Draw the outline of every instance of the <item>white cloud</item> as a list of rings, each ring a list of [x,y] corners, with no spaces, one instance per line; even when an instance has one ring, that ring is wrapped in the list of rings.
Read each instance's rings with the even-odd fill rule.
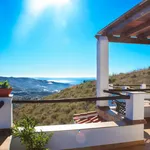
[[[46,9],[53,8],[50,10],[53,10],[53,20],[56,26],[59,27],[65,28],[67,25],[68,19],[72,10],[72,1],[70,0],[26,0],[24,4],[24,8],[22,13],[19,17],[18,21],[15,27],[13,35],[15,40],[20,40],[23,38],[25,38],[35,25],[37,22],[39,18]]]

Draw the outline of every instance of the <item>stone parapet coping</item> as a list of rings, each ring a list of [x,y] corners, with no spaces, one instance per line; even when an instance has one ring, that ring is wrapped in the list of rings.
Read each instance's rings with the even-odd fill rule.
[[[42,130],[44,132],[50,132],[65,131],[81,130],[93,129],[104,128],[110,128],[122,126],[128,126],[133,125],[144,124],[146,123],[145,119],[143,120],[135,120],[133,121],[125,119],[121,121],[115,121],[117,122],[112,121],[106,122],[90,123],[86,124],[73,124],[61,125],[57,125],[43,126],[39,126],[35,127],[36,131],[39,132]]]
[[[0,99],[11,98],[13,98],[13,94],[9,94],[9,96],[7,97],[0,97]]]
[[[62,125],[58,125],[42,126],[38,126],[36,127],[36,131],[39,132],[42,130],[44,132],[53,131],[51,132],[55,131],[55,132],[59,131],[63,131],[78,130],[82,130],[91,129],[104,128],[117,127],[118,125],[118,124],[112,121],[108,122],[103,122],[97,123],[81,124],[72,124]]]

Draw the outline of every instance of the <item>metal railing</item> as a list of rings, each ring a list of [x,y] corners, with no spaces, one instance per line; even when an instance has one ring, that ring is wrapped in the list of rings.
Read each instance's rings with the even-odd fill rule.
[[[103,92],[115,95],[123,96],[121,93],[113,91],[107,90],[103,90]]]
[[[116,87],[114,86],[113,85],[114,89],[104,90],[104,92],[117,95],[122,95],[121,91],[122,92],[127,92],[131,91],[132,93],[132,91],[139,92],[141,91],[146,92],[150,91],[150,89],[149,88],[145,89],[136,89],[138,88],[132,89],[115,89]],[[116,105],[116,111],[121,114],[124,115],[126,114],[126,105],[125,101],[121,101],[121,102],[118,100],[113,100],[113,101]],[[121,86],[141,86],[139,85],[119,85],[118,87]],[[150,98],[146,98],[145,100],[149,100],[150,102]],[[150,86],[148,85],[147,85],[145,86]]]

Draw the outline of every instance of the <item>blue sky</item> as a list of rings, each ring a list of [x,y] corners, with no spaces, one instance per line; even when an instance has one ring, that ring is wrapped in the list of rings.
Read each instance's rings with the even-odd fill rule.
[[[142,0],[126,0],[125,2],[114,0],[112,4],[110,0],[12,0],[1,0],[0,11],[0,76],[15,76],[38,77],[92,77],[96,76],[96,40],[94,36],[99,30],[115,19]],[[110,73],[127,72],[136,69],[150,66],[150,60],[149,58],[150,54],[149,45],[144,45],[122,44],[110,43],[110,54],[109,58],[110,68]]]

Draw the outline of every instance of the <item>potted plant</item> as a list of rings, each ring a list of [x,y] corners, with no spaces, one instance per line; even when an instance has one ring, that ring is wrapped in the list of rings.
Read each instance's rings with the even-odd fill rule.
[[[48,134],[41,131],[40,132],[36,132],[35,127],[37,124],[36,120],[35,119],[30,117],[24,116],[21,120],[15,123],[13,128],[12,129],[12,133],[14,137],[19,137],[20,139],[21,144],[26,146],[26,150],[50,150],[47,148],[45,148],[45,146],[48,142],[51,137],[52,137],[53,133]]]
[[[0,97],[8,97],[12,90],[12,88],[8,82],[7,80],[3,82],[0,82]]]

